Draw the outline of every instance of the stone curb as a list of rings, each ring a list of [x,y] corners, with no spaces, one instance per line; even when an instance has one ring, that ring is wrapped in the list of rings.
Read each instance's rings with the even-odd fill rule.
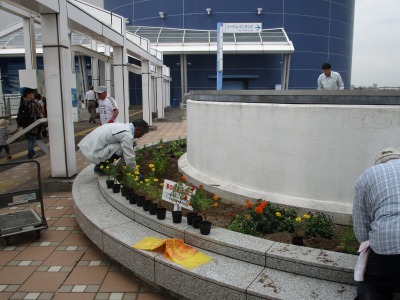
[[[211,293],[209,297],[213,299],[237,298],[242,299],[292,299],[302,294],[303,298],[328,299],[347,299],[354,298],[355,292],[353,277],[353,269],[357,256],[278,243],[226,230],[222,228],[213,228],[209,236],[203,236],[196,230],[188,226],[185,219],[179,224],[172,223],[170,215],[164,220],[158,220],[137,206],[132,205],[119,194],[114,194],[105,187],[105,178],[94,175],[90,165],[80,173],[74,183],[73,192],[77,220],[83,231],[100,249],[125,266],[139,277],[152,284],[167,290],[174,295],[191,299],[205,299],[204,291],[196,293],[201,287]],[[213,257],[213,261],[193,270],[188,270],[178,266],[156,253],[134,249],[129,246],[146,236],[171,237],[181,238],[188,244],[203,249],[202,251]]]

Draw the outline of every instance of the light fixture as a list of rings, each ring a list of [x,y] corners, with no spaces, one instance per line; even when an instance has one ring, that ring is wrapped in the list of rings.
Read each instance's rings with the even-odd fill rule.
[[[159,14],[161,18],[165,18],[165,13],[163,12],[159,12]]]
[[[263,9],[261,8],[257,8],[257,14],[260,15],[261,14]]]
[[[211,13],[211,8],[206,8],[207,14],[210,15]]]

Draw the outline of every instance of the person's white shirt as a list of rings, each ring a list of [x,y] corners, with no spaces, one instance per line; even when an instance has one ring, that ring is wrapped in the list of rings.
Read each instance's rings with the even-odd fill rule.
[[[337,72],[331,71],[330,76],[326,76],[323,72],[319,77],[318,80],[318,90],[344,90],[344,83],[339,73]]]
[[[110,119],[112,119],[114,112],[115,109],[118,109],[116,101],[111,97],[107,95],[106,99],[101,100],[101,99],[98,100],[99,104],[99,108],[98,106],[100,116],[100,120],[102,125],[108,123]],[[114,123],[119,123],[118,118],[114,118]]]
[[[85,96],[85,100],[91,101],[92,100],[96,100],[96,96],[94,91],[92,90],[88,90],[90,91],[87,91]]]

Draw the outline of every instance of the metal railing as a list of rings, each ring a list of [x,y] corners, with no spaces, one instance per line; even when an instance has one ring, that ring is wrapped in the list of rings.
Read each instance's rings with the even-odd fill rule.
[[[0,118],[10,118],[17,115],[20,102],[21,96],[20,94],[4,94],[3,97],[2,102],[0,102]]]

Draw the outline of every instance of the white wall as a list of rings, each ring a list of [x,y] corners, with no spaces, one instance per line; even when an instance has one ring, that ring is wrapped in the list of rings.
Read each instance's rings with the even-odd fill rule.
[[[382,148],[390,146],[400,146],[400,106],[308,105],[205,102],[189,100],[187,108],[188,132],[188,143],[187,164],[194,178],[199,177],[206,178],[207,184],[215,184],[226,187],[236,193],[242,194],[242,201],[246,196],[261,197],[274,202],[324,211],[351,213],[354,185],[357,178],[365,169],[373,164],[376,155]]]

